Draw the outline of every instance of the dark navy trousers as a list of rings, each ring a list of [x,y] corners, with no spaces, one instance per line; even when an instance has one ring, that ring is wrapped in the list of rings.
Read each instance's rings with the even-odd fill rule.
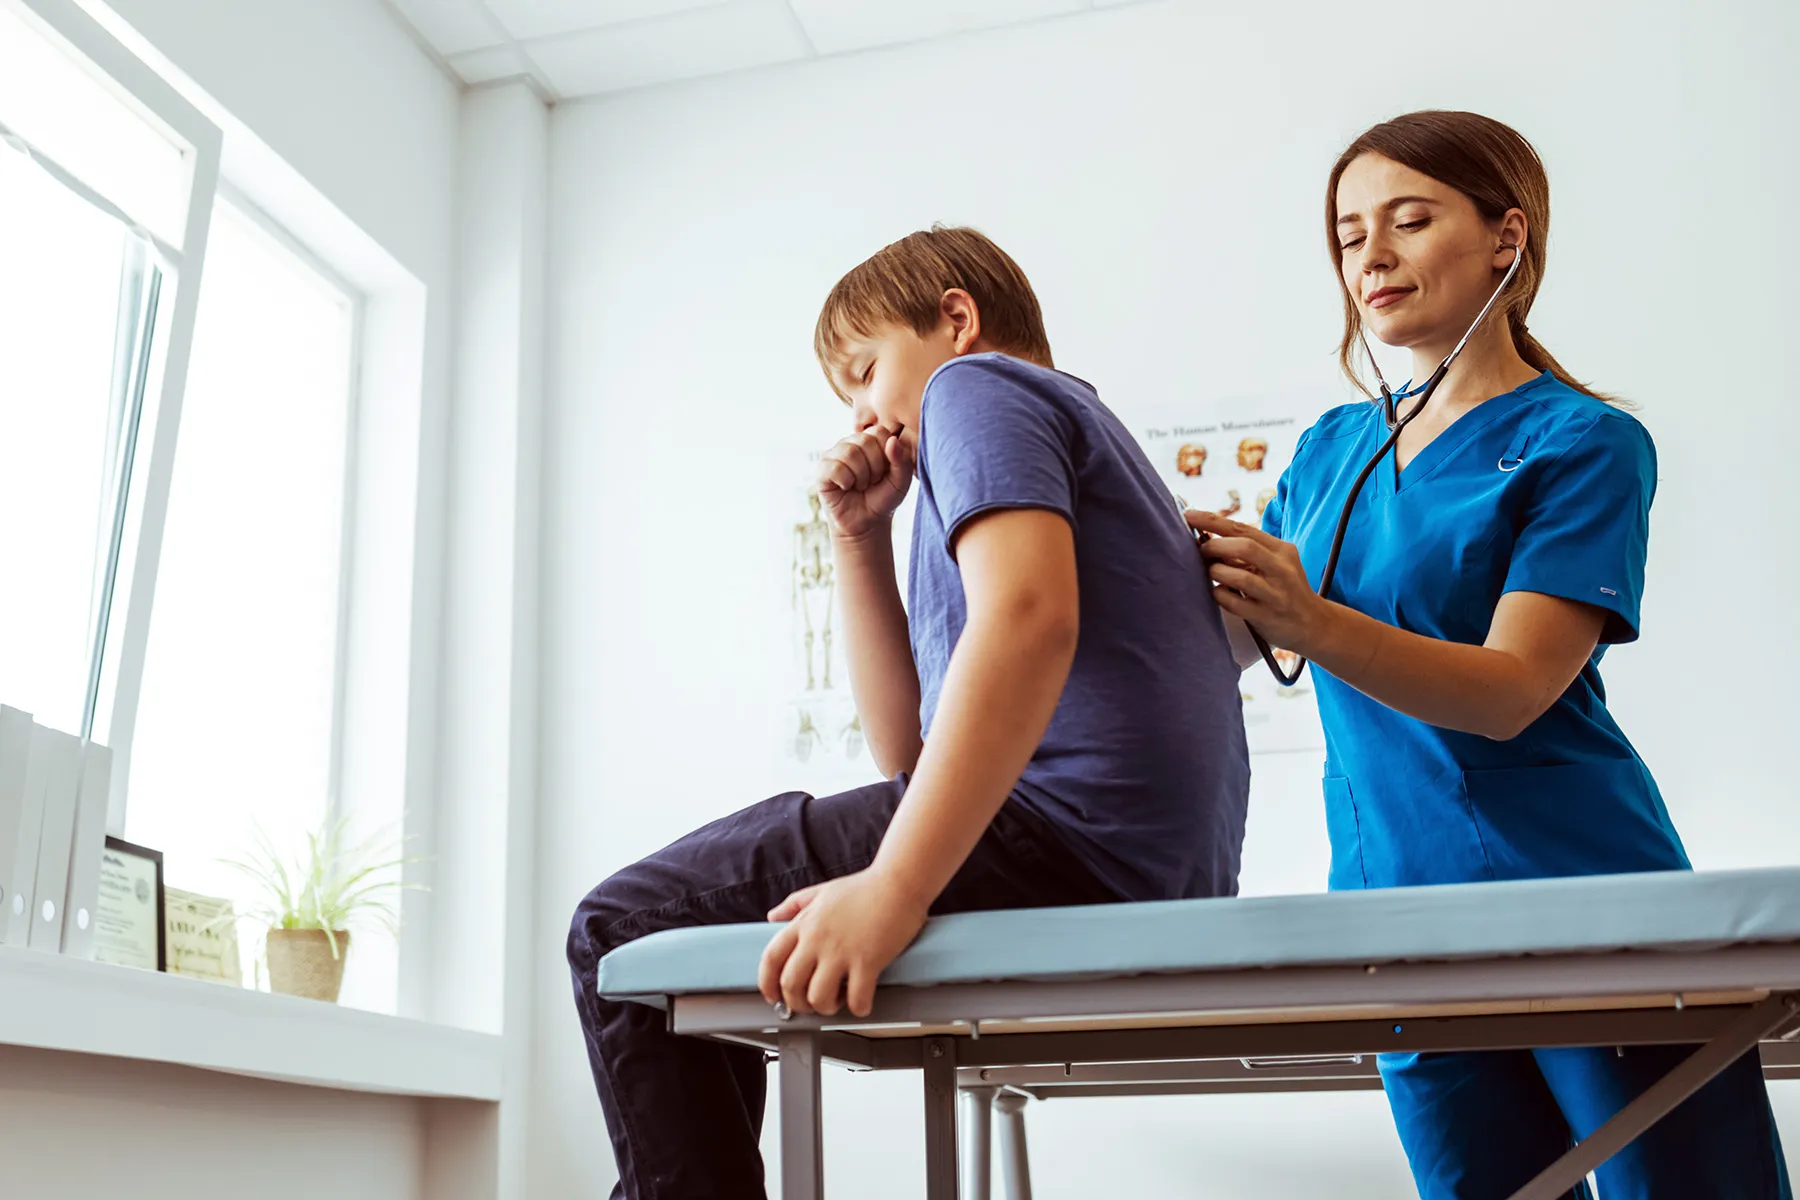
[[[663,1011],[637,1003],[601,1001],[595,993],[596,966],[608,951],[637,938],[666,929],[764,920],[769,909],[800,888],[861,870],[871,863],[907,785],[902,778],[823,798],[797,793],[779,795],[714,822],[611,877],[588,894],[575,913],[567,945],[577,1008],[620,1176],[614,1200],[760,1200],[766,1195],[759,1143],[766,1084],[763,1054],[757,1050],[676,1036],[668,1031]],[[932,913],[1105,903],[1121,900],[1066,845],[1051,825],[1015,799],[1009,799],[932,909]]]

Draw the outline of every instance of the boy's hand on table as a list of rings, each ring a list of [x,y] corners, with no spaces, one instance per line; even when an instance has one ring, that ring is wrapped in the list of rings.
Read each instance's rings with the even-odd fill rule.
[[[772,1004],[783,1002],[791,1012],[833,1015],[843,1006],[859,1017],[870,1014],[878,975],[913,941],[925,922],[929,905],[874,868],[865,870],[795,892],[769,913],[769,921],[789,921],[764,950],[759,972],[759,991]]]
[[[841,440],[822,456],[816,488],[831,524],[840,535],[855,538],[867,534],[887,521],[905,498],[914,474],[913,454],[902,439],[884,428],[875,427]]]

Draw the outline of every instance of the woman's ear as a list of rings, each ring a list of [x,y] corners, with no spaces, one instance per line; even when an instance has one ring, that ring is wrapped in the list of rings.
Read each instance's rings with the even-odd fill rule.
[[[1503,270],[1512,265],[1515,254],[1523,254],[1529,231],[1527,218],[1521,209],[1513,208],[1504,213],[1499,224],[1493,263],[1494,269]]]
[[[981,337],[980,315],[978,307],[969,292],[959,288],[952,288],[945,292],[940,303],[941,316],[950,323],[953,352],[959,356],[970,353]]]

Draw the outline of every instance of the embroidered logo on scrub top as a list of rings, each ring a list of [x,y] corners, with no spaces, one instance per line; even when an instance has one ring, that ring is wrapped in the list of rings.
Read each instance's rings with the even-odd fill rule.
[[[1604,594],[1610,596],[1617,596],[1617,591],[1613,589],[1605,587],[1600,587],[1599,590]]]

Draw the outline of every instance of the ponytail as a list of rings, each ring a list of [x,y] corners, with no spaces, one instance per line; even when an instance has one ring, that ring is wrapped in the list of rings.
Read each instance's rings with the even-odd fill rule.
[[[1559,381],[1571,389],[1616,407],[1629,408],[1629,403],[1617,397],[1597,391],[1572,376],[1528,330],[1523,310],[1509,309],[1507,316],[1509,331],[1515,350],[1528,365],[1541,372],[1548,371]]]

